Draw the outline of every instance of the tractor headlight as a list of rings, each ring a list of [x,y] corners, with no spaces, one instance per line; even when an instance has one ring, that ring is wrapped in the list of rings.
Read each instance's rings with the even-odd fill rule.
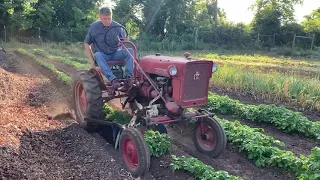
[[[216,72],[218,68],[217,64],[213,63],[212,72],[212,73]]]
[[[178,71],[176,66],[171,66],[169,69],[169,74],[172,76],[176,76]]]

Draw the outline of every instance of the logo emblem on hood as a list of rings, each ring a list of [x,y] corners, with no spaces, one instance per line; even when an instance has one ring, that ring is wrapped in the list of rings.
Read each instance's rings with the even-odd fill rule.
[[[199,80],[200,78],[200,73],[197,71],[194,75],[194,80]]]

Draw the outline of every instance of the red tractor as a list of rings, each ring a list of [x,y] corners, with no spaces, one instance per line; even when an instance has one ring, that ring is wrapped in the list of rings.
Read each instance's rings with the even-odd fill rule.
[[[134,76],[131,80],[133,84],[129,90],[125,92],[121,92],[113,89],[110,83],[106,81],[101,71],[94,69],[79,71],[75,74],[73,82],[73,104],[78,123],[84,128],[90,131],[94,131],[98,127],[105,125],[111,127],[112,132],[115,143],[115,148],[119,148],[122,155],[125,167],[131,173],[133,177],[143,177],[148,170],[150,165],[150,156],[148,148],[143,136],[145,130],[152,129],[166,134],[167,130],[164,125],[187,121],[191,119],[197,120],[194,128],[193,135],[194,144],[197,150],[212,157],[216,157],[220,155],[226,146],[226,136],[224,130],[218,122],[213,117],[213,115],[201,107],[205,106],[208,100],[208,91],[210,79],[213,73],[216,69],[216,65],[212,61],[198,60],[192,60],[189,53],[185,53],[183,57],[170,57],[159,54],[145,56],[141,59],[137,57],[136,46],[131,42],[127,40],[123,40],[118,37],[117,40],[118,44],[111,47],[123,47],[134,59]],[[103,110],[104,104],[115,98],[125,98],[122,108],[129,106],[133,117],[129,123],[124,125],[112,122],[105,119],[105,115]],[[109,66],[124,85],[129,79],[123,79],[124,60],[115,60],[113,61],[108,61]],[[130,54],[125,44],[131,45],[134,51],[134,55]],[[192,113],[188,113],[187,109],[197,109]],[[110,38],[107,43],[110,47]]]

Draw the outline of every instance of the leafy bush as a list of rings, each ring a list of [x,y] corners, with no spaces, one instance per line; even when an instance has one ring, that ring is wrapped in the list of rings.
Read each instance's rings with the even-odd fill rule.
[[[177,157],[173,155],[172,158],[172,162],[170,165],[173,170],[174,171],[181,170],[190,172],[197,180],[210,180],[215,179],[220,180],[242,180],[242,178],[230,175],[227,172],[223,171],[216,171],[210,166],[204,164],[204,163],[193,157],[189,158],[183,156],[181,157]]]
[[[308,158],[304,157],[304,163],[302,167],[302,172],[298,178],[300,180],[316,180],[320,179],[320,148],[318,147],[317,147],[313,149],[311,154]]]
[[[130,115],[123,112],[119,111],[115,109],[114,109],[107,104],[105,104],[104,107],[104,111],[106,120],[113,122],[115,122],[123,125],[129,123],[131,119],[131,117]]]
[[[301,155],[300,158],[295,156],[291,151],[286,151],[279,148],[279,147],[284,145],[283,142],[274,139],[273,137],[265,135],[258,131],[263,131],[263,129],[251,128],[249,126],[241,125],[239,121],[231,122],[217,118],[217,119],[222,125],[226,132],[228,142],[229,142],[239,148],[239,150],[247,153],[247,157],[255,162],[256,166],[261,167],[277,167],[282,169],[286,171],[294,173],[297,177],[303,180],[307,179],[314,180],[320,177],[320,149],[316,147],[312,150],[312,154],[308,157]]]
[[[249,105],[241,104],[240,101],[234,100],[226,96],[221,96],[210,93],[209,97],[209,101],[207,105],[208,110],[214,112],[221,114],[228,115],[235,115],[243,119],[252,121],[257,122],[265,122],[274,124],[277,128],[283,130],[287,133],[300,133],[306,136],[314,138],[318,138],[320,135],[320,124],[309,120],[300,113],[289,110],[283,107],[278,107],[274,105],[267,105],[263,104],[259,105]]]
[[[172,145],[172,141],[171,137],[166,134],[162,134],[157,131],[148,130],[145,134],[145,139],[148,145],[151,155],[157,157],[161,157],[159,156],[165,155],[171,152]]]

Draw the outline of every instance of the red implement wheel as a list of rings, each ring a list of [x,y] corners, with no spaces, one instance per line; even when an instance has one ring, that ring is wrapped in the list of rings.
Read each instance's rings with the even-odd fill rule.
[[[120,144],[119,148],[122,155],[123,160],[126,170],[131,173],[132,176],[136,178],[138,177],[142,177],[146,174],[149,169],[150,165],[150,155],[148,147],[142,135],[137,129],[133,128],[129,128],[124,130],[123,130],[120,137]]]
[[[86,122],[83,118],[88,118],[99,119],[104,118],[103,107],[102,93],[101,89],[99,85],[99,80],[94,76],[92,72],[83,70],[81,71],[77,71],[73,78],[73,91],[72,102],[76,117],[76,120],[80,125],[82,127],[89,131],[94,131],[95,129],[93,125]]]
[[[204,117],[206,118],[199,119],[196,124],[194,130],[193,138],[196,149],[200,152],[208,155],[212,157],[217,157],[222,153],[226,146],[227,140],[226,141],[226,136],[224,130],[218,122],[214,119],[208,117]]]

